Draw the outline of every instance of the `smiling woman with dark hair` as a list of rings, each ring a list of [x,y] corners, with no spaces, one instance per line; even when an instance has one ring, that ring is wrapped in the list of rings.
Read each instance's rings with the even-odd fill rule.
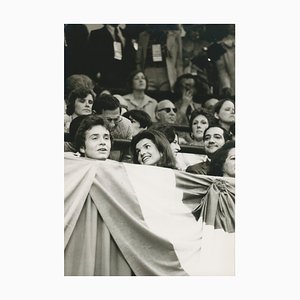
[[[131,149],[133,157],[133,163],[138,164],[157,166],[171,168],[176,170],[176,162],[171,149],[170,144],[164,134],[156,130],[144,130],[134,136],[131,142]]]

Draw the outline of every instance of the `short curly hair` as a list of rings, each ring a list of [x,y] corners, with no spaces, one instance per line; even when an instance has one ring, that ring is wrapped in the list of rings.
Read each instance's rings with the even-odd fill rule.
[[[68,99],[68,103],[66,111],[67,115],[69,115],[69,116],[73,114],[75,110],[75,100],[78,98],[84,98],[90,94],[92,97],[94,101],[95,97],[95,93],[90,89],[86,87],[81,87],[77,88],[72,91],[71,92]]]

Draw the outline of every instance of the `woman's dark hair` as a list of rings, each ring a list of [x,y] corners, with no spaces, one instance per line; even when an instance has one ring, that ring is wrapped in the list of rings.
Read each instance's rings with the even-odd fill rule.
[[[203,115],[208,121],[208,123],[209,127],[212,122],[212,117],[207,113],[201,110],[202,111],[194,110],[191,114],[189,121],[189,125],[190,135],[192,132],[192,128],[193,122],[196,117],[200,115]]]
[[[144,111],[140,110],[130,110],[121,115],[123,116],[130,120],[133,119],[139,122],[140,123],[140,127],[145,128],[149,128],[152,124],[151,118],[149,114]]]
[[[223,167],[226,160],[228,156],[229,151],[233,148],[235,148],[235,142],[233,141],[228,141],[230,142],[226,142],[222,147],[212,154],[209,169],[207,174],[209,175],[216,176],[223,176],[224,174]]]
[[[163,133],[169,142],[170,143],[172,143],[174,141],[177,134],[173,126],[160,123],[154,123],[150,128],[150,129],[159,131]]]
[[[80,148],[85,146],[86,132],[95,126],[100,125],[104,127],[109,131],[110,135],[111,144],[113,144],[113,139],[111,135],[111,133],[109,129],[102,118],[100,116],[96,115],[89,115],[82,119],[75,135],[75,140],[74,144],[77,151],[80,151]]]
[[[138,142],[145,138],[149,139],[150,140],[154,143],[158,150],[162,155],[162,156],[158,163],[157,162],[157,166],[175,169],[176,167],[176,162],[171,149],[169,141],[167,139],[163,133],[156,130],[155,130],[149,129],[151,130],[144,130],[142,131],[132,138],[131,145],[131,150],[133,159],[133,163],[138,164],[140,164],[138,160],[138,155],[136,151],[136,146]]]
[[[75,101],[77,98],[81,98],[82,99],[89,95],[89,93],[92,97],[94,101],[95,97],[95,93],[90,89],[86,87],[80,87],[78,88],[77,88],[72,91],[71,92],[68,99],[68,103],[66,111],[67,115],[71,115],[74,113],[75,109]]]
[[[119,100],[117,98],[110,94],[105,94],[107,93],[99,95],[98,95],[95,100],[93,106],[93,110],[98,114],[102,114],[103,112],[103,110],[114,110],[118,108],[120,108],[120,112],[121,110],[121,108]]]
[[[135,70],[130,73],[127,81],[127,85],[128,91],[132,92],[133,90],[133,79],[138,73],[142,73],[144,75],[146,82],[146,86],[145,91],[147,90],[148,86],[148,79],[144,72],[140,70]]]
[[[233,103],[234,104],[235,104],[233,100],[229,98],[226,98],[219,100],[219,102],[215,104],[217,105],[214,106],[214,113],[219,113],[221,108],[226,101],[229,101]]]

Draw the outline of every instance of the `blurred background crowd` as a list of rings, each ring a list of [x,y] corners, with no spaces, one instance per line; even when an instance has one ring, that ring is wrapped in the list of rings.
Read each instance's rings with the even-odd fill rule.
[[[64,101],[65,115],[64,119],[65,151],[96,159],[109,158],[124,162],[146,164],[172,168],[194,173],[234,177],[235,115],[235,24],[64,24],[64,72],[65,88]],[[95,146],[100,156],[90,154],[88,135],[95,126],[102,127],[109,133],[101,150]],[[123,140],[123,146],[117,150],[114,146],[118,140]],[[231,165],[226,164],[231,158]]]

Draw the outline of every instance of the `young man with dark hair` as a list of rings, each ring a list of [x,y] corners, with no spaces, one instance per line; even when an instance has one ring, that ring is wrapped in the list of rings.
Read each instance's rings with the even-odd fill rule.
[[[101,116],[110,130],[114,138],[121,139],[131,139],[133,134],[131,123],[127,118],[121,116],[121,108],[120,103],[118,99],[112,95],[108,94],[102,94],[96,98],[93,108],[95,112]]]
[[[107,127],[103,119],[96,115],[90,115],[82,120],[75,136],[75,145],[76,149],[82,156],[93,159],[101,160],[105,160],[109,157],[112,144],[112,140],[110,132]]]

